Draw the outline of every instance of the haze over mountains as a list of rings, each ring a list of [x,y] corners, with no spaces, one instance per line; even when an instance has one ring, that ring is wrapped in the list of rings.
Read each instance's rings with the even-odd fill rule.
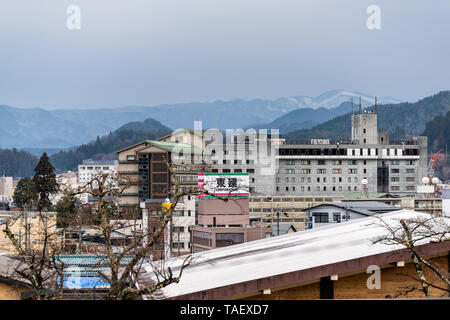
[[[304,112],[309,115],[306,121],[311,125],[321,123],[348,110],[349,103],[330,113],[327,109],[333,109],[348,101],[352,96],[357,104],[361,95],[363,107],[373,104],[373,96],[352,91],[338,90],[332,90],[316,97],[300,96],[285,97],[274,100],[255,99],[251,100],[236,99],[229,101],[199,102],[152,106],[132,106],[107,109],[71,109],[47,110],[39,108],[23,109],[0,105],[0,148],[14,148],[31,150],[31,148],[66,148],[87,143],[97,136],[101,136],[115,130],[126,123],[152,118],[172,129],[192,127],[195,120],[203,120],[203,128],[234,128],[261,127],[294,110],[301,108],[310,108]],[[380,98],[379,103],[396,103],[400,101],[392,98]],[[303,127],[290,123],[282,130],[298,129]]]

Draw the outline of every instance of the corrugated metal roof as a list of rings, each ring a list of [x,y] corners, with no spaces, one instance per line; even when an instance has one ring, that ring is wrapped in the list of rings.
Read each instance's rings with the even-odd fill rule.
[[[376,217],[368,217],[346,222],[279,236],[192,254],[193,261],[189,267],[185,268],[179,283],[173,284],[161,290],[161,296],[168,298],[269,277],[350,260],[394,251],[403,248],[401,245],[389,245],[382,243],[373,243],[374,239],[387,234],[386,230],[377,218],[381,218],[389,224],[398,223],[399,219],[423,217],[429,217],[428,214],[410,210],[402,210],[394,212],[381,214]],[[171,259],[165,262],[166,267],[171,267],[175,275],[183,262],[183,257]],[[143,265],[146,272],[140,277],[144,281],[152,282],[155,278],[150,265]],[[417,242],[416,245],[429,243],[431,239],[424,239]]]

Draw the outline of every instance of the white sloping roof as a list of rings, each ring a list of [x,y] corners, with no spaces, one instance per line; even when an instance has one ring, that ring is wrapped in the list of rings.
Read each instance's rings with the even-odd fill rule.
[[[409,210],[401,210],[393,212],[377,215],[377,217],[368,217],[299,232],[208,251],[193,254],[194,261],[189,267],[185,268],[179,283],[172,284],[161,290],[161,295],[168,298],[248,281],[344,261],[401,249],[401,246],[387,245],[379,243],[373,244],[372,239],[389,234],[378,219],[397,224],[401,218],[413,218],[419,216],[429,216],[428,214]],[[178,268],[185,257],[180,257],[166,261],[166,266],[171,266],[174,276],[178,274]],[[143,277],[149,279],[153,276],[151,267],[146,264]]]

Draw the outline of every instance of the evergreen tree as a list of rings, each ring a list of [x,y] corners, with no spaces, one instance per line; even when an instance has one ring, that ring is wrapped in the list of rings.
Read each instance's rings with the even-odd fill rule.
[[[77,197],[73,196],[68,196],[64,196],[54,205],[53,210],[57,212],[57,223],[59,227],[67,227],[73,223],[76,220],[78,212],[82,209],[82,203]]]
[[[49,196],[57,192],[59,188],[58,184],[56,180],[56,175],[54,172],[55,168],[53,166],[49,161],[48,155],[44,152],[41,157],[35,169],[35,175],[33,179],[34,184],[39,197],[37,205],[39,211],[46,210],[50,209],[51,202]]]
[[[38,196],[35,186],[33,182],[29,177],[20,179],[15,189],[13,196],[14,202],[19,209],[24,210],[25,208],[29,209],[36,205]]]

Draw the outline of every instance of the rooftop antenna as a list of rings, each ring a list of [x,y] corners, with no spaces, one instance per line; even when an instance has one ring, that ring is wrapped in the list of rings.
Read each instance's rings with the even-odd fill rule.
[[[361,115],[362,112],[362,97],[360,96],[359,111]]]
[[[378,100],[376,96],[375,97],[375,106],[374,111],[376,115],[377,113],[377,106]]]
[[[351,144],[353,143],[354,131],[354,104],[353,97],[351,97],[351,103],[352,119],[352,129],[351,140]]]

